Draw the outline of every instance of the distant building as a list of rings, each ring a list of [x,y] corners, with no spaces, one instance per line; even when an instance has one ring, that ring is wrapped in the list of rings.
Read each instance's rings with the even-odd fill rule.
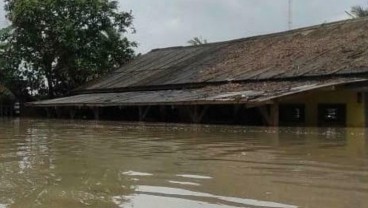
[[[310,27],[291,31],[230,41],[194,46],[157,49],[139,57],[130,63],[106,76],[85,85],[75,90],[73,96],[30,103],[29,106],[47,110],[49,116],[130,120],[169,122],[215,123],[278,126],[336,126],[365,127],[368,123],[368,19],[355,19]]]

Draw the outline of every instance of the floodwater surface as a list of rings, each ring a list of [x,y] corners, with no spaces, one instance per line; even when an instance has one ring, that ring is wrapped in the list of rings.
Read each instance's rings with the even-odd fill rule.
[[[48,120],[17,120],[0,120],[0,208],[77,208],[81,207],[112,208],[235,208],[243,207],[252,208],[315,208],[368,208],[368,142],[366,129],[279,128],[281,129],[244,127],[184,125],[166,124],[148,124],[109,122]]]

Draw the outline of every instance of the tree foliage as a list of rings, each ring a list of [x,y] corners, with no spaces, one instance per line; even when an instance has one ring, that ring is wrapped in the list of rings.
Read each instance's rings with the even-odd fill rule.
[[[355,18],[368,17],[368,8],[365,8],[361,6],[356,6],[352,7],[350,12],[346,12],[352,17]]]
[[[35,80],[30,78],[26,80],[26,71],[19,70],[19,66],[21,65],[21,59],[12,46],[9,42],[5,41],[9,38],[10,31],[12,30],[11,26],[0,30],[0,84],[5,86],[11,90],[17,97],[23,100],[30,100],[30,93],[35,87],[35,84],[40,84],[40,82],[34,82]],[[39,89],[40,85],[35,88]]]
[[[21,76],[27,80],[31,80],[37,93],[42,93],[46,90],[49,97],[64,95],[76,87],[82,84],[124,64],[133,57],[136,44],[128,40],[123,34],[134,31],[132,24],[133,18],[131,12],[122,12],[118,10],[118,2],[109,0],[5,0],[7,16],[11,23],[11,27],[2,38],[6,46],[5,52],[7,57],[14,59],[10,62],[14,65],[12,69],[16,69],[17,76]]]
[[[194,45],[192,46],[207,44],[208,42],[207,40],[202,38],[203,37],[195,37],[187,42],[189,43],[187,44]]]

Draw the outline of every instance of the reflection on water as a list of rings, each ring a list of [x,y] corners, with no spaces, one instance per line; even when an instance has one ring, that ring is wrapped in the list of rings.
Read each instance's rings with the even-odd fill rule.
[[[178,176],[186,178],[199,179],[212,179],[212,177],[208,176],[204,176],[192,175],[188,175],[182,174],[184,175],[176,175]]]
[[[368,142],[366,129],[270,128],[259,128],[212,126],[148,124],[134,124],[106,122],[45,120],[0,120],[0,208],[12,208],[35,207],[39,208],[86,207],[119,207],[136,208],[157,207],[194,208],[198,207],[211,208],[223,207],[227,208],[246,207],[286,208],[293,207],[368,207]]]
[[[132,196],[124,197],[114,197],[114,201],[117,205],[121,203],[120,207],[160,207],[163,205],[170,207],[199,207],[199,205],[202,207],[220,207],[235,208],[235,206],[226,205],[226,203],[230,203],[237,204],[239,206],[265,207],[274,208],[295,208],[298,206],[292,206],[284,204],[254,200],[231,197],[216,196],[209,194],[190,191],[183,189],[152,186],[139,186],[135,189],[138,194]],[[123,199],[127,199],[128,203],[125,203]],[[218,202],[211,204],[210,201]],[[169,206],[165,203],[170,203],[170,206]]]

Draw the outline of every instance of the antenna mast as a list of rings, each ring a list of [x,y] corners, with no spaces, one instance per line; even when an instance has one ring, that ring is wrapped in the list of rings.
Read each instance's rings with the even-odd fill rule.
[[[288,28],[290,31],[293,27],[293,0],[288,0]]]

